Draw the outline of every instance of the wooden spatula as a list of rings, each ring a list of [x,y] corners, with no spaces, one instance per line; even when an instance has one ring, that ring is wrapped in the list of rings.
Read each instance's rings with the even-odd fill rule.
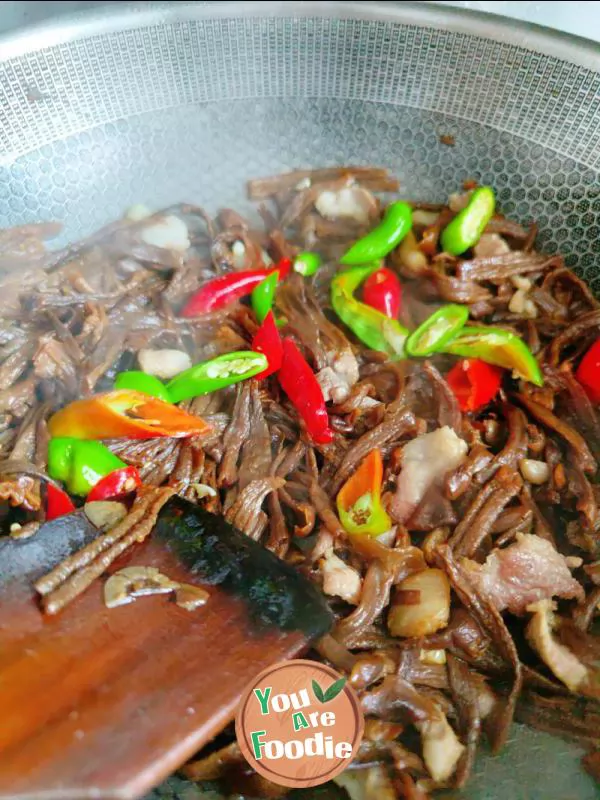
[[[74,549],[98,534],[81,512],[45,524],[32,540],[0,542],[0,798],[35,800],[94,798],[137,798],[156,785],[212,738],[231,720],[244,685],[265,666],[301,653],[312,638],[328,629],[331,619],[323,601],[310,584],[294,572],[293,587],[282,616],[297,614],[299,630],[286,630],[254,623],[248,602],[235,594],[263,574],[281,588],[290,578],[290,568],[231,528],[220,551],[223,564],[228,561],[227,553],[242,549],[245,555],[219,586],[206,586],[211,595],[205,607],[189,612],[165,596],[150,596],[111,610],[104,606],[102,581],[97,582],[56,617],[42,617],[31,583]],[[178,518],[194,509],[176,498],[162,510],[156,535],[121,558],[113,569],[134,565],[154,566],[173,580],[203,585],[189,566],[199,557],[189,541],[210,532],[205,517],[195,533],[190,528],[170,546],[165,542]]]

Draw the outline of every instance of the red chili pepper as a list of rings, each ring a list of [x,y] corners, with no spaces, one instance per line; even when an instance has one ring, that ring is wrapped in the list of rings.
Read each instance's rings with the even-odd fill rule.
[[[280,280],[289,273],[292,263],[290,259],[281,259],[274,267],[255,270],[246,270],[229,273],[209,281],[202,286],[188,301],[179,314],[184,317],[192,317],[217,310],[238,299],[251,294],[252,290],[267,277],[275,271],[279,273]]]
[[[136,467],[130,465],[113,471],[99,480],[91,489],[87,497],[87,502],[100,501],[114,499],[118,498],[130,493],[141,485],[142,481],[139,473]]]
[[[255,376],[256,380],[262,380],[280,369],[283,358],[283,346],[280,335],[275,322],[273,312],[269,311],[263,322],[253,338],[252,345],[252,350],[261,353],[266,356],[269,365],[268,368]]]
[[[446,376],[446,381],[456,396],[462,411],[474,411],[490,402],[500,389],[503,371],[498,367],[489,364],[479,359],[463,359],[453,366]]]
[[[46,496],[46,520],[50,521],[56,518],[70,513],[75,510],[75,506],[68,494],[51,483],[48,482]]]
[[[396,273],[387,268],[382,267],[370,275],[363,284],[363,299],[366,304],[376,309],[390,318],[397,319],[401,307],[402,289],[400,282]]]
[[[279,382],[283,390],[289,398],[306,424],[307,429],[313,440],[318,443],[327,443],[333,440],[333,432],[329,427],[329,421],[322,390],[312,370],[293,340],[286,338],[283,342],[283,360],[278,375]]]
[[[575,373],[577,379],[584,388],[590,399],[596,403],[600,403],[600,338],[586,351]]]
[[[292,268],[292,260],[288,258],[282,258],[275,264],[275,268],[279,273],[279,279],[282,280],[288,275]]]

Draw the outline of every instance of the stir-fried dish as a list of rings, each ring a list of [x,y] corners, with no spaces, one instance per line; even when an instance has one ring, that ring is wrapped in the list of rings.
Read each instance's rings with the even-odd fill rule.
[[[587,768],[597,774],[600,727],[600,649],[594,627],[600,604],[600,426],[600,303],[560,257],[535,251],[536,224],[525,227],[497,213],[493,188],[468,183],[443,206],[400,200],[398,183],[383,169],[350,167],[297,172],[251,181],[248,190],[263,220],[259,225],[226,208],[213,219],[202,208],[183,204],[153,214],[139,206],[98,233],[61,251],[47,251],[43,242],[57,232],[54,225],[25,226],[1,232],[0,429],[3,534],[34,537],[41,523],[82,506],[99,529],[99,539],[37,581],[41,613],[56,614],[99,578],[119,555],[151,533],[160,509],[175,493],[220,516],[308,576],[329,597],[336,624],[312,652],[350,678],[366,717],[366,733],[351,775],[338,780],[357,798],[424,798],[437,789],[465,785],[483,737],[499,752],[514,719],[576,740],[588,748]],[[191,779],[222,778],[232,790],[271,798],[286,792],[247,772],[235,741],[187,766]],[[163,575],[111,577],[110,602],[117,606],[134,580],[151,581],[169,593],[178,587]]]

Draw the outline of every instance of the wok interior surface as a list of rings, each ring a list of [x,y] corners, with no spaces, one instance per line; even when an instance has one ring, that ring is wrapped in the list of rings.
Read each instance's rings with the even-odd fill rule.
[[[467,177],[495,187],[501,212],[525,224],[534,218],[539,225],[538,250],[560,253],[599,294],[600,194],[597,171],[600,162],[598,54],[572,50],[561,40],[506,23],[486,22],[451,12],[390,4],[382,7],[287,3],[237,6],[194,4],[134,13],[113,10],[36,37],[21,38],[0,49],[0,227],[50,219],[65,223],[61,244],[87,234],[120,215],[127,206],[141,202],[157,209],[182,200],[199,203],[212,213],[226,206],[245,212],[243,188],[246,179],[299,167],[372,163],[389,169],[401,180],[401,196],[442,203]],[[501,758],[483,758],[464,798],[592,798],[598,795],[592,781],[579,769],[579,748],[519,726]],[[152,797],[202,797],[194,786],[175,780]],[[441,143],[441,135],[454,136],[454,147]]]

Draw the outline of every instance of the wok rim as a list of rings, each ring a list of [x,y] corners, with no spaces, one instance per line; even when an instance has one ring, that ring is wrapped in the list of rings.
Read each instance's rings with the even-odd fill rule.
[[[489,40],[549,56],[600,73],[600,44],[588,39],[532,23],[512,19],[494,14],[433,3],[401,2],[333,2],[318,0],[300,0],[269,2],[232,2],[128,2],[62,15],[54,19],[31,25],[0,35],[0,64],[44,49],[117,32],[193,20],[279,18],[299,19],[313,17],[328,19],[349,19],[390,22],[452,32]]]

